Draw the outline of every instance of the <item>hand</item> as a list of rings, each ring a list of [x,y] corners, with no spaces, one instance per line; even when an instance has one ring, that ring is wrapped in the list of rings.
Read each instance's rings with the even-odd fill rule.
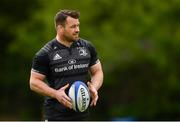
[[[96,89],[93,85],[92,83],[88,82],[87,81],[88,86],[91,96],[92,100],[90,106],[93,106],[94,105],[95,107],[98,99],[98,93]]]
[[[65,91],[69,86],[69,84],[66,84],[66,85],[56,91],[55,96],[55,97],[60,103],[69,108],[72,109],[72,102],[70,98],[66,95]]]

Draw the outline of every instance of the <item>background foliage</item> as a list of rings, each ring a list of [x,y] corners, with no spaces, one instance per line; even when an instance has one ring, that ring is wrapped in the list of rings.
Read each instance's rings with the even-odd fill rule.
[[[1,38],[0,51],[0,77],[1,85],[0,116],[0,120],[42,120],[42,109],[43,97],[33,92],[29,89],[29,78],[32,59],[35,53],[46,43],[55,37],[55,32],[53,19],[56,12],[62,9],[74,9],[81,12],[80,23],[81,37],[90,41],[95,45],[102,63],[105,76],[103,88],[99,91],[100,97],[97,107],[91,109],[91,115],[90,120],[120,120],[124,118],[138,120],[180,120],[180,99],[179,95],[180,89],[180,47],[180,1],[178,0],[115,0],[78,0],[74,1],[56,0],[33,0],[29,1],[19,0],[1,0],[0,17],[0,34]]]

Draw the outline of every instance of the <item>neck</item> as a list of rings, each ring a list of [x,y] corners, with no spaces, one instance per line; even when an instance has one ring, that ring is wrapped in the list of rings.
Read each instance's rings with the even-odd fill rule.
[[[58,42],[68,47],[70,47],[73,42],[72,41],[68,41],[65,39],[57,35],[56,34],[56,38]]]

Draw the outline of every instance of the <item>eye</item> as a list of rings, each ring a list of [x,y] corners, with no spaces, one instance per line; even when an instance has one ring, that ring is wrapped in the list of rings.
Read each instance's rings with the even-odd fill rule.
[[[78,25],[73,25],[69,28],[74,28],[79,27],[79,23]]]
[[[75,28],[76,26],[77,25],[72,25],[71,28]]]

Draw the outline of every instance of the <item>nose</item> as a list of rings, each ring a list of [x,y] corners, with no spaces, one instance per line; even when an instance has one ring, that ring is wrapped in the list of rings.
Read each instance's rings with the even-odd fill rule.
[[[79,30],[79,26],[77,26],[75,30],[77,32],[81,31]]]

